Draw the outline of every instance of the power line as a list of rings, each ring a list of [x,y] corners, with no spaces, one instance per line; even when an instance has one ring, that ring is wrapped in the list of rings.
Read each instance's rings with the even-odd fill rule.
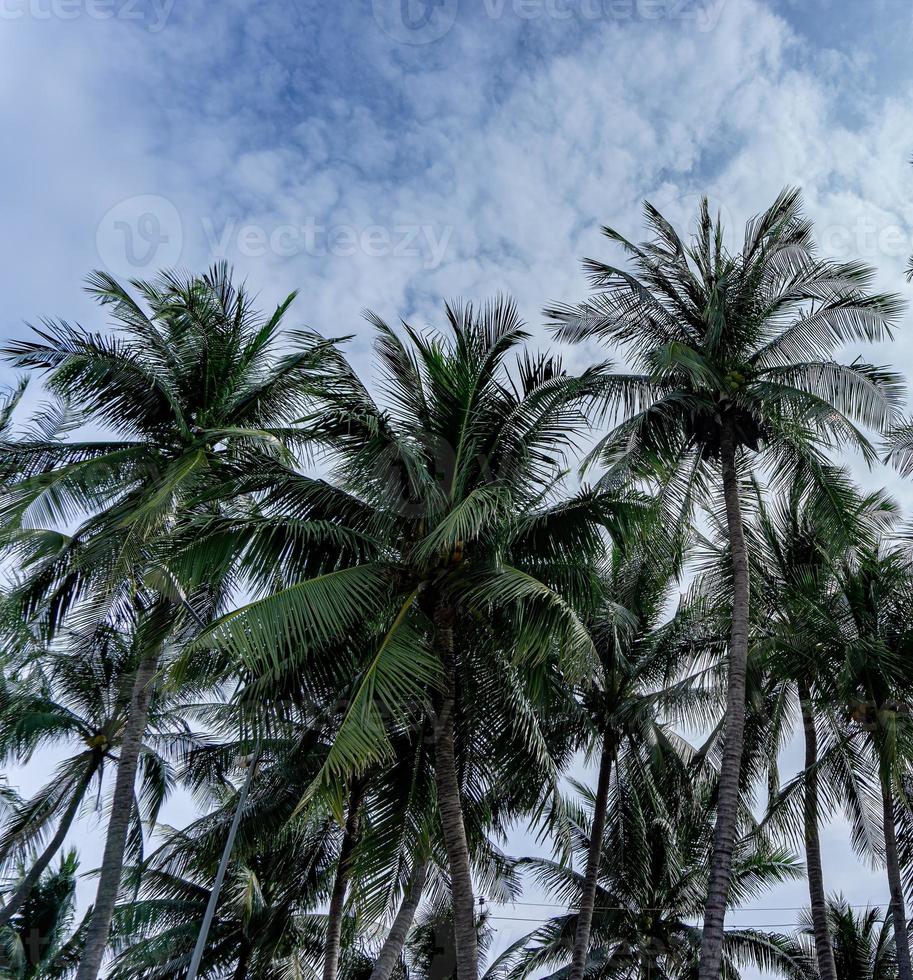
[[[795,930],[801,928],[795,921],[785,922],[743,923],[727,926],[724,931],[731,932],[737,932],[750,929],[755,930],[787,928]],[[534,923],[542,925],[547,921],[540,918],[531,918],[496,915],[489,915],[487,919],[495,921],[522,922]],[[852,906],[868,908],[870,906]]]
[[[554,902],[505,901],[479,898],[478,902],[483,905],[508,906],[548,907],[568,911],[576,911],[578,907]],[[808,905],[798,906],[757,907],[753,906],[732,907],[727,910],[727,914],[737,914],[743,912],[760,912],[803,911],[808,909]],[[854,904],[843,906],[852,909],[862,909],[886,907],[890,908],[891,904],[890,899],[882,902]],[[605,906],[595,905],[594,911],[633,911],[629,906]],[[638,910],[644,912],[663,912],[667,910],[660,907],[653,908],[645,907]]]

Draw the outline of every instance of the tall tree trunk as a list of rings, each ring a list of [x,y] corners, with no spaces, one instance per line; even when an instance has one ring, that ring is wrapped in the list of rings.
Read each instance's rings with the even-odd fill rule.
[[[153,680],[156,672],[160,649],[157,645],[155,651],[140,662],[134,681],[128,718],[121,743],[112,805],[96,897],[77,974],[75,980],[97,980],[108,939],[113,913],[120,888],[126,840],[134,803],[134,786],[139,756],[146,727]]]
[[[240,791],[211,892],[208,901],[187,974],[185,980],[196,980],[204,953],[209,933],[218,903],[221,891],[250,787],[259,762],[260,748],[259,743],[253,755],[248,762],[248,769]],[[247,966],[241,963],[245,970]]]
[[[456,963],[456,980],[478,980],[478,956],[473,887],[468,846],[463,818],[454,740],[454,715],[456,703],[456,670],[453,635],[453,613],[439,604],[434,614],[435,638],[443,669],[443,690],[435,725],[435,767],[438,805],[450,872]]]
[[[898,980],[913,980],[904,895],[897,846],[893,798],[890,783],[883,774],[882,779],[883,825],[885,844],[885,857],[889,886],[897,960]]]
[[[817,762],[818,750],[817,734],[809,687],[801,681],[798,686],[805,741],[804,822],[804,829],[807,873],[819,980],[837,980],[833,948],[830,937],[819,833],[819,814]]]
[[[53,837],[14,891],[6,905],[0,912],[0,928],[5,926],[26,900],[43,872],[62,845],[84,797],[90,782],[97,770],[101,759],[101,753],[93,752],[92,758],[86,771],[75,786],[73,796],[61,817],[56,831]]]
[[[408,934],[421,900],[427,879],[428,871],[428,862],[419,865],[413,873],[408,892],[404,896],[371,974],[368,980],[389,980],[402,954]]]
[[[233,980],[246,980],[248,969],[248,965],[251,957],[252,949],[251,943],[247,937],[244,937],[241,942],[238,961],[233,976]]]
[[[351,785],[344,830],[333,888],[328,909],[327,922],[327,936],[324,957],[322,980],[336,980],[338,971],[345,900],[347,888],[351,872],[353,855],[358,840],[360,823],[360,809],[365,787],[365,781],[359,777],[355,777]]]
[[[724,927],[737,825],[741,768],[744,736],[750,593],[748,558],[740,506],[734,420],[726,416],[721,427],[721,467],[733,579],[733,596],[731,631],[728,655],[728,681],[726,713],[723,734],[724,741],[719,779],[717,815],[703,928],[698,980],[719,980],[720,976]]]
[[[614,751],[609,738],[604,736],[599,768],[592,826],[590,836],[583,888],[580,901],[569,980],[582,980],[589,949],[591,928],[594,910],[606,817],[607,805]]]

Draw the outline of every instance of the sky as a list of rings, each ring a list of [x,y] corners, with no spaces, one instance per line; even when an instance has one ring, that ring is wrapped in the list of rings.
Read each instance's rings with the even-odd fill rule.
[[[0,215],[0,309],[3,337],[22,336],[27,322],[55,315],[103,330],[105,324],[82,291],[82,278],[95,267],[132,279],[175,264],[196,270],[226,258],[269,307],[296,288],[292,320],[334,336],[353,334],[352,357],[368,373],[370,339],[361,311],[422,324],[439,322],[442,301],[459,297],[480,301],[501,291],[515,296],[537,342],[548,343],[541,310],[548,302],[580,300],[587,290],[579,259],[613,255],[599,231],[604,223],[639,237],[644,198],[687,229],[704,192],[732,229],[769,204],[783,185],[800,185],[824,252],[877,265],[879,288],[911,294],[902,272],[913,247],[913,71],[910,65],[913,13],[907,0],[467,0],[258,0],[0,0]],[[857,903],[885,901],[882,876],[855,862],[842,823],[824,829],[827,884]],[[864,351],[866,358],[913,371],[908,316],[893,343]],[[849,460],[864,486],[885,486],[913,514],[911,485],[886,469],[869,472]],[[802,883],[770,893],[758,906],[800,906],[806,897]],[[730,922],[784,923],[793,912],[756,910],[731,916]],[[79,831],[88,859],[102,831],[90,818]],[[606,356],[595,346],[566,352],[572,367]],[[49,774],[38,759],[21,778],[25,789]],[[176,823],[187,817],[186,801],[176,800],[167,816]],[[504,937],[528,924],[502,922]],[[517,853],[527,845],[520,834],[510,844]],[[0,385],[14,379],[0,366]]]

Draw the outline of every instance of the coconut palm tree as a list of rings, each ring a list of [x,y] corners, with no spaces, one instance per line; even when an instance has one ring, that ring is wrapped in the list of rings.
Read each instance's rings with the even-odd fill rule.
[[[393,915],[394,921],[372,970],[386,977],[399,961],[410,927],[422,900],[442,889],[446,861],[437,822],[432,720],[426,719],[418,726],[391,736],[391,760],[376,764],[358,777],[359,799],[344,802],[326,925],[323,971],[338,972],[343,938],[350,933],[349,918],[375,924]],[[464,819],[474,876],[489,894],[505,893],[504,863],[490,841],[491,835],[503,838],[509,821],[541,809],[544,793],[553,789],[571,744],[561,712],[541,711],[547,724],[539,725],[538,701],[554,710],[560,696],[568,697],[552,662],[522,672],[505,657],[466,656],[466,700],[456,738],[464,786]],[[238,711],[282,712],[288,746],[301,745],[292,752],[276,741],[277,721],[271,722],[272,740],[264,743],[269,764],[251,788],[252,798],[240,827],[242,852],[246,835],[280,833],[307,794],[326,756],[314,767],[315,753],[325,751],[345,716],[346,694],[358,681],[357,661],[350,659],[354,643],[337,652],[347,681],[331,698],[335,712],[312,711],[311,698],[317,689],[302,681],[302,672],[258,673],[239,692],[232,705],[205,707],[199,717],[213,733],[237,724]],[[192,751],[182,779],[199,790],[219,781],[236,750],[234,742],[220,740]],[[297,682],[291,686],[280,683],[285,676]],[[301,814],[321,809],[301,808]]]
[[[713,494],[724,504],[732,570],[732,594],[724,748],[712,870],[705,912],[700,980],[718,980],[737,813],[744,730],[750,602],[748,557],[741,510],[741,485],[752,473],[769,472],[778,479],[800,477],[808,483],[827,483],[823,452],[838,443],[849,443],[871,462],[875,452],[854,421],[877,431],[897,423],[903,382],[896,373],[857,361],[842,365],[832,354],[846,342],[889,338],[903,307],[896,296],[872,293],[873,271],[858,263],[841,263],[817,257],[810,222],[803,218],[799,191],[784,190],[764,213],[748,222],[740,248],[730,251],[720,221],[713,221],[706,199],[702,204],[697,232],[687,245],[658,210],[646,203],[644,212],[654,239],[638,246],[608,227],[603,232],[633,260],[633,272],[590,259],[584,264],[598,293],[580,306],[560,306],[546,311],[560,340],[600,339],[620,346],[631,372],[610,374],[604,380],[606,415],[615,425],[588,458],[606,467],[606,480],[659,473],[667,493],[688,513],[697,495]]]
[[[597,667],[593,645],[579,614],[599,589],[587,562],[603,551],[603,527],[617,517],[616,497],[583,489],[562,497],[560,476],[584,421],[580,401],[591,395],[598,370],[570,377],[553,356],[521,355],[512,368],[508,358],[527,337],[513,304],[501,299],[482,308],[447,307],[448,333],[421,333],[406,325],[404,339],[375,316],[378,400],[352,371],[341,368],[316,411],[304,421],[333,468],[329,483],[294,475],[270,491],[270,518],[280,524],[332,512],[335,527],[358,541],[363,558],[323,575],[294,580],[295,564],[286,562],[283,589],[221,618],[208,634],[208,642],[261,667],[292,656],[300,671],[321,669],[322,651],[363,623],[375,630],[375,640],[362,650],[359,669],[324,767],[311,792],[334,798],[341,813],[341,789],[391,753],[391,736],[431,718],[437,803],[449,863],[459,980],[476,980],[478,970],[471,860],[462,803],[467,786],[457,751],[463,725],[471,662],[534,663],[557,657],[568,676],[589,676]]]
[[[248,853],[232,863],[222,891],[201,964],[200,976],[230,975],[238,979],[309,974],[319,966],[323,944],[323,918],[318,911],[321,896],[326,894],[327,878],[332,876],[332,836],[326,823],[269,839],[264,837],[256,853]],[[115,916],[112,947],[115,955],[108,975],[114,978],[185,977],[208,901],[218,850],[209,855],[216,860],[190,859],[185,849],[193,844],[193,830],[166,844],[163,855],[154,855],[142,872],[139,898],[118,907]]]
[[[130,874],[140,894],[115,910],[111,947],[116,956],[111,968],[114,976],[186,976],[211,905],[213,912],[205,937],[198,975],[274,976],[284,970],[310,973],[319,968],[325,944],[327,916],[319,910],[336,888],[342,833],[329,815],[312,812],[296,816],[295,809],[304,788],[316,773],[327,751],[318,734],[275,725],[268,732],[265,725],[258,731],[258,765],[252,770],[243,755],[250,747],[250,736],[212,742],[187,755],[183,777],[201,796],[217,803],[214,810],[182,830],[171,832],[158,850]],[[212,900],[227,836],[234,833],[223,885]],[[236,710],[208,712],[217,724],[242,714]]]
[[[623,752],[615,767],[599,872],[591,941],[584,966],[585,973],[615,980],[689,980],[696,975],[702,931],[690,921],[699,916],[706,898],[713,831],[714,780],[692,780],[690,752],[657,729],[653,742]],[[586,885],[586,877],[567,863],[530,857],[521,862],[567,911],[551,918],[512,945],[492,967],[489,975],[517,980],[533,975],[567,978],[576,946],[580,897]],[[751,900],[772,886],[801,876],[801,865],[785,850],[758,833],[744,807],[734,867],[732,900],[739,902]],[[785,937],[749,928],[726,930],[722,975],[734,980],[743,966],[800,977],[805,958],[790,951]],[[575,845],[581,857],[588,851],[595,797],[592,791],[580,786],[586,810]]]
[[[804,845],[818,972],[822,980],[836,980],[819,835],[819,822],[830,806],[823,807],[819,783],[823,778],[832,784],[824,788],[827,801],[834,799],[833,785],[843,783],[843,799],[859,802],[853,781],[839,778],[855,769],[842,736],[842,719],[832,719],[832,707],[840,695],[834,682],[840,663],[833,644],[828,644],[826,622],[835,607],[838,569],[849,560],[856,549],[870,545],[896,518],[896,508],[882,492],[862,497],[846,476],[836,470],[829,482],[830,498],[825,504],[796,482],[784,494],[769,501],[758,486],[748,536],[757,613],[753,642],[762,662],[761,669],[769,674],[779,691],[776,723],[786,728],[797,704],[804,739],[805,757],[804,772],[768,804],[773,817],[797,791],[801,794],[801,837]],[[835,758],[822,757],[821,742]],[[843,498],[842,515],[835,502]]]
[[[428,863],[420,858],[415,863],[402,900],[372,968],[369,980],[389,980],[400,963],[405,946],[423,898],[428,878]]]
[[[75,851],[71,850],[63,856],[57,869],[45,871],[29,890],[26,898],[12,918],[0,928],[0,975],[6,980],[49,980],[66,976],[72,962],[68,954],[68,946],[75,908],[75,883],[79,863]]]
[[[841,570],[839,578],[840,606],[832,621],[832,634],[839,643],[843,657],[839,679],[842,700],[847,709],[849,733],[864,743],[870,752],[880,794],[884,855],[889,887],[898,974],[901,980],[913,978],[902,873],[898,844],[898,800],[905,800],[905,773],[913,756],[913,725],[910,720],[913,695],[909,665],[913,650],[913,568],[908,547],[883,543],[867,549]]]
[[[44,321],[33,337],[9,344],[4,352],[13,366],[41,373],[45,389],[61,403],[41,412],[29,430],[3,440],[4,478],[0,493],[0,529],[25,572],[12,597],[48,641],[67,624],[101,623],[133,631],[143,651],[134,675],[97,895],[77,980],[97,980],[119,886],[136,773],[153,687],[181,637],[199,626],[219,587],[212,566],[194,580],[178,581],[166,559],[174,539],[191,514],[214,511],[238,478],[288,463],[299,437],[289,425],[305,408],[315,386],[321,383],[328,343],[305,331],[280,334],[292,295],[269,316],[260,316],[243,286],[235,286],[225,264],[197,278],[165,273],[153,282],[133,282],[134,295],[104,273],[90,275],[87,288],[113,320],[111,333],[95,333],[62,321]]]
[[[341,976],[366,976],[381,964],[372,962],[377,914],[396,891],[404,852],[409,846],[423,862],[424,878],[417,894],[406,895],[397,915],[403,938],[387,937],[381,951],[394,961],[387,976],[399,965],[423,898],[434,908],[448,896],[439,831],[434,842],[426,840],[434,828],[433,771],[420,758],[426,753],[421,740],[412,745],[413,753],[399,751],[397,765],[364,775],[357,834],[314,807],[296,813],[297,802],[321,765],[327,745],[293,736],[287,743],[274,739],[265,745],[263,766],[250,784],[248,800],[242,805],[236,792],[223,797],[217,810],[170,837],[136,874],[142,891],[138,900],[119,907],[115,914],[113,976],[184,976],[203,917],[228,824],[239,816],[236,844],[203,953],[200,976],[222,972],[237,977],[272,977],[283,971],[313,973],[325,970],[329,934],[335,932],[334,968]],[[475,843],[475,823],[490,819],[491,804],[484,803],[479,814],[470,806],[467,821],[475,872],[490,895],[513,898],[508,862],[485,840]],[[344,907],[334,910],[334,897]],[[414,875],[408,879],[415,892]]]
[[[603,575],[604,604],[588,623],[600,661],[602,684],[585,689],[581,695],[588,719],[586,745],[599,758],[591,828],[571,968],[582,970],[588,957],[589,937],[602,858],[603,839],[613,765],[625,744],[641,745],[655,737],[660,714],[679,713],[683,702],[691,703],[693,690],[679,678],[683,670],[681,642],[688,613],[683,606],[671,622],[664,623],[673,585],[681,567],[681,542],[664,531],[654,512],[648,511],[640,524],[631,526],[628,535],[617,534],[610,560]]]
[[[417,922],[408,939],[401,965],[402,975],[410,980],[432,980],[453,975],[455,964],[453,934],[454,929],[453,912],[446,899],[442,898],[428,906]],[[476,934],[480,960],[484,960],[495,934],[489,913],[483,911],[476,916]]]
[[[490,897],[515,898],[506,864],[491,839],[504,839],[508,825],[521,817],[540,814],[544,824],[561,822],[560,806],[550,805],[547,815],[541,813],[570,757],[578,719],[568,720],[574,702],[553,660],[519,669],[502,651],[488,651],[476,630],[459,640],[464,698],[455,737],[463,784],[462,808],[474,878]],[[391,735],[391,760],[373,766],[359,777],[358,824],[348,818],[353,809],[351,796],[343,811],[326,927],[322,970],[339,971],[347,953],[342,941],[353,934],[350,921],[372,923],[394,916],[371,971],[378,977],[388,977],[401,961],[406,941],[421,904],[448,894],[445,851],[438,826],[434,764],[433,719],[426,719],[416,728]],[[245,834],[281,833],[284,821],[295,818],[296,807],[316,776],[313,764],[296,752],[276,771],[275,759],[252,787],[253,802],[241,825],[242,851]],[[230,742],[196,749],[188,763],[194,774],[183,777],[199,787],[212,780],[214,759],[231,753]],[[289,739],[305,730],[307,743],[333,742],[339,721],[326,716],[311,719],[304,713],[289,727]],[[240,701],[258,697],[260,710],[274,697],[288,710],[291,688],[281,686],[267,673],[261,673],[242,692]],[[203,716],[209,728],[218,728],[220,712],[207,710]],[[374,954],[377,931],[373,929],[364,954]],[[360,679],[353,662],[349,688]],[[344,720],[347,698],[337,700]]]
[[[832,937],[833,957],[837,980],[896,980],[897,969],[891,916],[876,908],[869,908],[858,912],[841,896],[830,898],[827,903],[828,933]],[[796,957],[809,956],[811,970],[814,966],[814,944],[812,940],[815,929],[810,912],[806,912],[800,921],[800,931],[794,943],[793,952]]]
[[[15,914],[63,844],[73,822],[96,784],[99,797],[108,767],[115,767],[128,715],[129,693],[140,652],[130,638],[103,626],[86,635],[63,630],[49,647],[29,642],[16,655],[0,685],[0,758],[26,764],[37,750],[51,747],[73,753],[59,763],[52,779],[31,798],[11,808],[0,837],[0,862],[24,861],[56,822],[56,828],[0,911],[0,927]],[[153,700],[140,754],[140,800],[145,804],[146,816],[153,823],[173,783],[174,775],[168,756],[193,747],[196,739],[180,717],[175,717],[173,700],[160,695]],[[141,841],[141,832],[135,826],[133,837]]]

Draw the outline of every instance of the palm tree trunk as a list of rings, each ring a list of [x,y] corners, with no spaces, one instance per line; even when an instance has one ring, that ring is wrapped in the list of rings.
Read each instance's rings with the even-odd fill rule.
[[[250,787],[256,771],[260,753],[259,743],[253,755],[248,762],[248,769],[239,794],[229,831],[225,842],[214,882],[208,901],[187,974],[185,980],[196,980],[207,942],[209,933],[218,903],[221,891]]]
[[[414,871],[408,892],[404,897],[370,976],[368,980],[389,980],[402,954],[406,939],[422,897],[428,874],[428,862],[419,865]]]
[[[837,980],[833,948],[830,937],[819,833],[819,814],[817,760],[818,749],[817,734],[808,685],[801,681],[798,686],[805,741],[804,826],[807,873],[819,980]]]
[[[86,771],[75,787],[73,796],[61,817],[56,831],[53,837],[14,891],[7,904],[0,912],[0,928],[5,926],[26,900],[43,872],[62,845],[81,804],[90,782],[98,768],[102,754],[94,752]]]
[[[75,980],[97,980],[108,939],[113,914],[121,882],[125,846],[134,803],[134,786],[140,750],[146,727],[153,680],[157,667],[160,647],[140,662],[134,681],[128,718],[121,743],[114,793],[96,898],[87,931],[83,953]]]
[[[454,651],[452,611],[438,604],[434,615],[435,637],[443,668],[443,690],[435,725],[435,769],[438,803],[450,874],[456,960],[456,980],[478,980],[478,955],[474,896],[468,845],[463,818],[454,740],[454,715],[456,703],[456,668]]]
[[[614,752],[608,737],[604,737],[599,769],[593,817],[589,843],[583,888],[580,901],[569,980],[582,980],[589,949],[591,928],[594,911],[605,824],[611,773]]]
[[[252,949],[252,945],[246,937],[242,939],[237,965],[233,975],[233,980],[246,980],[248,969],[248,965],[251,957]]]
[[[724,927],[737,825],[741,768],[744,736],[750,593],[748,559],[740,506],[739,482],[736,461],[736,441],[733,419],[725,417],[721,429],[721,465],[733,581],[732,619],[728,658],[728,682],[722,758],[719,779],[717,815],[703,928],[698,980],[719,980],[720,976]]]
[[[360,809],[365,787],[365,780],[355,777],[351,784],[343,835],[334,883],[329,905],[327,919],[327,936],[324,957],[322,980],[336,980],[337,976],[341,946],[341,936],[346,892],[351,872],[353,853],[358,840],[360,823]]]
[[[887,778],[882,776],[883,825],[885,842],[885,857],[889,886],[896,952],[898,980],[913,980],[904,895],[897,846],[893,798],[890,785]]]

